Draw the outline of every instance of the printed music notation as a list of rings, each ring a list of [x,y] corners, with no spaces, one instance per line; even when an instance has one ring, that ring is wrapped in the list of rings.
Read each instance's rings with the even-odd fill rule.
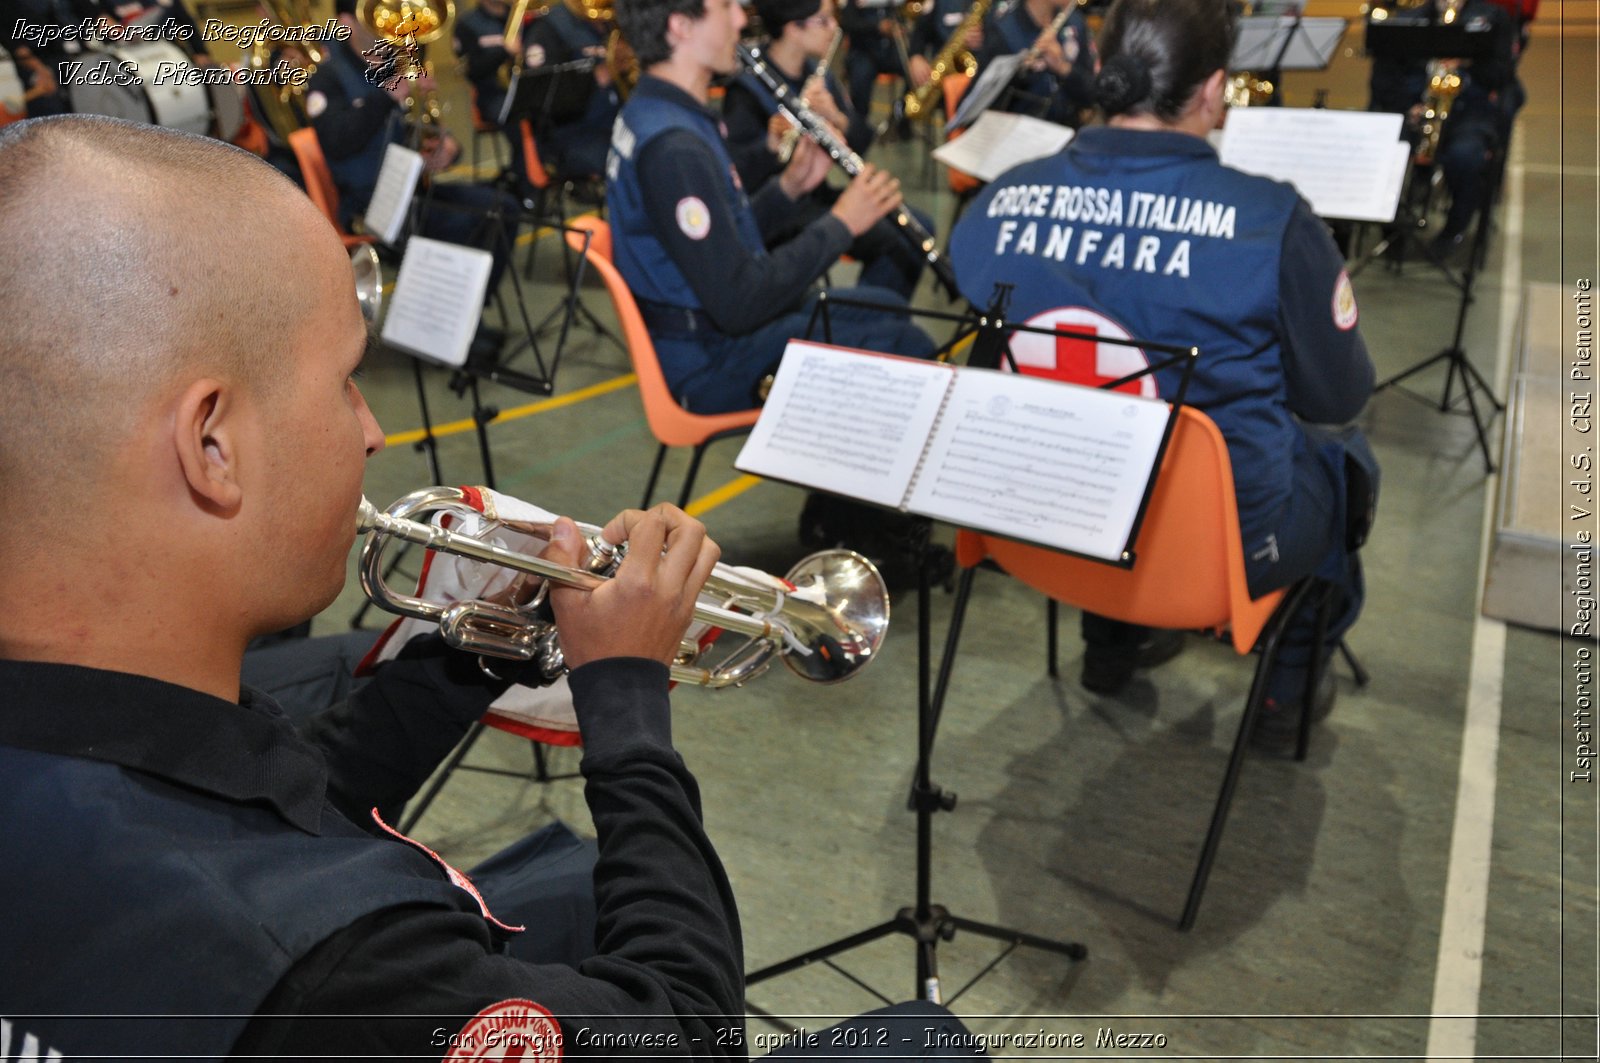
[[[762,454],[762,475],[804,483],[827,483],[830,490],[887,506],[901,506],[923,444],[933,426],[954,367],[887,357],[863,356],[844,349],[797,341],[790,343],[761,418],[741,456]]]
[[[1385,222],[1394,218],[1412,150],[1400,136],[1402,115],[1320,109],[1260,107],[1231,110],[1224,127],[1218,155],[1223,163],[1246,172],[1290,182],[1320,217]]]
[[[408,241],[382,331],[383,342],[422,358],[457,367],[464,365],[477,326],[493,260],[490,252],[415,236]]]
[[[1146,492],[1170,411],[1165,402],[1007,373],[882,357],[865,352],[792,342],[761,418],[735,465],[742,470],[811,486],[973,528],[1109,560],[1120,559]]]

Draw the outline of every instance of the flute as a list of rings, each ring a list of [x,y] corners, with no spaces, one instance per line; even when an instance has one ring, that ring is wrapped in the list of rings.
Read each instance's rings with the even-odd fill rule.
[[[737,47],[739,60],[775,97],[780,112],[820,146],[847,175],[853,178],[860,173],[865,164],[859,155],[831,131],[828,127],[790,87],[784,79],[768,67],[758,50],[741,43]],[[903,235],[915,246],[937,278],[954,297],[959,291],[953,269],[937,247],[936,240],[903,204],[891,218]]]

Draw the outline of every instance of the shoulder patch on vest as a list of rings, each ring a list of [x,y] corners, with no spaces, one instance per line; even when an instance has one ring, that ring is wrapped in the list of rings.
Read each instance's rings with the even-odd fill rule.
[[[320,91],[312,91],[307,95],[305,105],[308,118],[315,119],[326,111],[328,103],[326,95]]]
[[[1354,327],[1358,321],[1359,313],[1350,279],[1346,271],[1341,271],[1335,285],[1332,302],[1333,320],[1336,327],[1346,331]]]
[[[536,1063],[557,1063],[562,1057],[562,1038],[560,1029],[550,1012],[538,1004],[526,999],[507,999],[484,1008],[450,1038],[451,1048],[444,1061],[519,1059]]]
[[[682,232],[692,240],[702,240],[708,235],[711,225],[709,211],[704,201],[695,196],[686,196],[677,203],[675,213],[678,226]]]

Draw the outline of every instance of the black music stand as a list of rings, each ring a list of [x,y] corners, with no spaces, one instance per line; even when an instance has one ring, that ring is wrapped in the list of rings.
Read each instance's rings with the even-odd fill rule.
[[[513,77],[500,116],[502,128],[519,131],[521,122],[527,120],[537,135],[559,124],[573,121],[583,114],[596,88],[593,72],[600,61],[592,56],[570,61],[525,69]],[[560,307],[554,308],[535,328],[534,335],[543,335],[559,324],[563,332],[574,316],[592,331],[625,349],[625,343],[584,304],[575,279],[572,254],[564,239],[561,246],[564,275],[571,286],[569,299]],[[541,190],[533,220],[536,225],[564,226],[564,206],[566,179],[552,172],[556,198],[552,214],[547,198],[548,188]],[[526,268],[531,277],[536,239],[530,249]]]
[[[1081,960],[1088,956],[1087,946],[965,918],[932,901],[932,818],[937,812],[954,810],[958,796],[932,781],[931,760],[954,654],[954,645],[947,641],[935,688],[930,686],[931,636],[930,575],[926,557],[918,569],[918,739],[915,775],[908,797],[908,807],[916,815],[915,900],[898,911],[890,919],[745,975],[747,986],[821,962],[858,984],[864,984],[831,962],[833,957],[894,934],[904,934],[915,942],[915,995],[935,1003],[951,1004],[1019,947],[1027,946]],[[825,291],[819,296],[806,335],[820,327],[824,342],[831,342],[829,303],[957,323],[956,333],[938,353],[941,360],[970,337],[975,341],[967,364],[981,368],[998,368],[1003,360],[1015,371],[1015,362],[1005,336],[1015,331],[1152,348],[1170,356],[1158,365],[1108,383],[1110,389],[1187,358],[1182,384],[1155,458],[1157,468],[1170,440],[1193,363],[1193,350],[1085,334],[1063,328],[1043,329],[1005,321],[1011,285],[997,285],[993,302],[983,314],[954,314],[831,296]],[[938,972],[937,946],[962,930],[1003,943],[1007,946],[954,994],[945,999]],[[1130,547],[1149,502],[1151,488],[1148,483],[1129,539]],[[952,632],[959,629],[960,617],[952,617]],[[773,1016],[751,1007],[772,1022]],[[1132,564],[1131,551],[1123,563]]]
[[[1407,240],[1418,242],[1429,262],[1460,292],[1452,342],[1433,355],[1376,384],[1375,392],[1395,385],[1404,394],[1431,404],[1431,400],[1398,385],[1412,376],[1443,363],[1447,374],[1437,406],[1439,412],[1458,412],[1463,403],[1472,421],[1487,474],[1496,470],[1488,442],[1488,428],[1504,407],[1485,377],[1475,368],[1462,345],[1468,311],[1475,299],[1474,286],[1486,254],[1493,204],[1498,196],[1498,176],[1490,184],[1476,218],[1473,238],[1463,273],[1458,277],[1431,244],[1418,240],[1425,223],[1418,213],[1411,188],[1418,171],[1414,165],[1401,199],[1401,211],[1395,225],[1402,248]],[[1419,61],[1437,58],[1483,59],[1493,53],[1493,32],[1469,32],[1465,18],[1450,25],[1438,24],[1428,17],[1399,13],[1367,24],[1367,47],[1377,57]],[[1392,244],[1392,238],[1385,238],[1349,271],[1352,278]],[[1487,400],[1487,410],[1479,408],[1478,392]],[[1498,175],[1502,167],[1495,165],[1492,172]]]

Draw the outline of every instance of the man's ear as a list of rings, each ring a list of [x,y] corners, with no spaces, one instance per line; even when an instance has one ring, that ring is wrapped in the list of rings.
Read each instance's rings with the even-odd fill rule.
[[[242,498],[239,474],[238,390],[212,378],[194,381],[179,395],[174,412],[173,442],[182,473],[192,494],[209,508],[222,513],[232,513],[238,509]]]

